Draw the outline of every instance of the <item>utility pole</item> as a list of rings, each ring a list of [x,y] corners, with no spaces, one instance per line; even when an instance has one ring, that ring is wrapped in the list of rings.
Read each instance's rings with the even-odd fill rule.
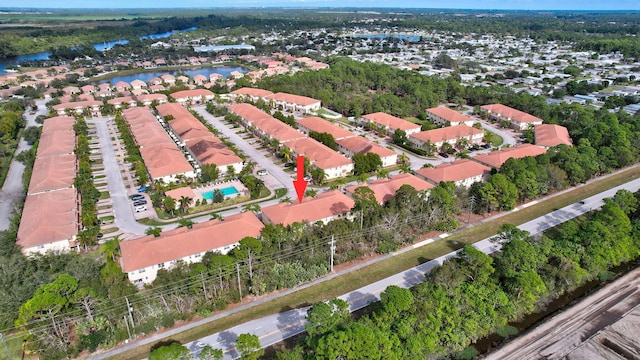
[[[472,212],[473,207],[474,203],[475,205],[476,199],[475,195],[472,195],[469,199],[468,215],[467,224],[470,223],[471,212]]]
[[[241,287],[240,274],[239,263],[236,263],[237,273],[238,286],[240,298],[240,302],[242,302],[242,291]]]
[[[130,303],[128,299],[128,297],[125,297],[127,305],[129,317],[129,319],[131,323],[131,327],[132,329],[135,327],[132,314],[133,310],[133,308]]]
[[[123,316],[127,329],[128,335],[128,339],[131,340],[131,334],[128,319],[127,321],[127,317],[125,314],[124,317]]]
[[[334,271],[334,253],[336,248],[335,243],[334,235],[332,235],[330,243],[329,242],[330,248],[330,270],[332,274]]]

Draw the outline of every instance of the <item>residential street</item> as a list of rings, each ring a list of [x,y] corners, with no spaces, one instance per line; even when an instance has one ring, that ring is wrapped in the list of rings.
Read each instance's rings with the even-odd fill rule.
[[[9,229],[10,223],[10,216],[14,209],[14,204],[22,199],[24,192],[22,182],[22,174],[24,173],[25,167],[22,163],[14,159],[12,162],[4,184],[0,192],[0,231]],[[38,126],[35,120],[38,115],[47,115],[47,109],[45,105],[46,100],[35,100],[37,107],[35,114],[31,114],[26,110],[23,116],[26,121],[25,129],[30,126]],[[24,139],[20,139],[15,155],[17,155],[23,151],[32,147]]]

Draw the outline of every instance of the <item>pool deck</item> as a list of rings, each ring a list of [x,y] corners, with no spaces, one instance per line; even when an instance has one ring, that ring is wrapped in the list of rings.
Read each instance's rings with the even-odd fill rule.
[[[217,189],[219,190],[224,188],[233,187],[239,192],[236,194],[225,196],[225,198],[232,198],[241,196],[245,195],[249,195],[247,188],[238,180],[231,180],[229,181],[224,181],[216,183],[195,188],[192,189],[196,196],[193,201],[198,200],[198,198],[201,202],[204,198],[203,194]]]

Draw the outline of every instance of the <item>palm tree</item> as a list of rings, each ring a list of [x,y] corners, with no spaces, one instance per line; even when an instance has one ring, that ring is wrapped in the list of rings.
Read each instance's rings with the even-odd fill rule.
[[[357,176],[357,179],[359,183],[366,183],[369,177],[369,174],[365,173],[364,173]]]
[[[389,175],[389,170],[385,169],[379,169],[376,175],[378,179],[380,179],[387,178]]]
[[[285,146],[280,149],[280,154],[282,155],[285,162],[289,162],[291,159],[291,150],[287,147]]]
[[[306,191],[305,194],[306,197],[310,197],[315,198],[317,196],[318,192],[318,191],[314,189],[310,189]]]
[[[109,240],[108,240],[101,246],[99,251],[104,255],[108,262],[110,261],[116,263],[116,258],[120,256],[119,240],[120,242],[119,236],[117,236]]]
[[[162,229],[158,227],[150,227],[145,230],[145,234],[148,235],[152,235],[155,237],[159,237],[162,231]]]
[[[286,196],[280,199],[280,203],[289,203],[291,202],[291,198],[288,196]]]
[[[186,227],[189,229],[191,229],[194,224],[194,223],[192,220],[183,218],[178,221],[178,227]]]
[[[184,195],[180,197],[179,202],[179,206],[182,212],[185,213],[187,212],[190,206],[193,199],[187,196],[184,196]]]
[[[411,169],[409,164],[403,164],[401,165],[400,166],[400,172],[403,173],[411,173]]]
[[[164,208],[167,213],[171,213],[172,217],[174,214],[174,213],[176,206],[175,200],[171,197],[169,196],[165,196],[162,202],[162,204]]]
[[[222,215],[218,213],[213,213],[211,214],[210,215],[210,219],[213,220],[218,220],[223,221],[224,219]]]
[[[247,204],[243,205],[243,212],[247,212],[250,211],[256,213],[260,212],[261,208],[259,204],[255,203],[249,203],[251,204]]]

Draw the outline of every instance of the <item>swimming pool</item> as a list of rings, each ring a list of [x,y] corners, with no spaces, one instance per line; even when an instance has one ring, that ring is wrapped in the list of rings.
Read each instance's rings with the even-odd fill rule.
[[[228,187],[220,189],[219,189],[225,197],[228,196],[238,194],[239,192],[235,187],[231,186],[232,187]],[[210,191],[209,191],[202,193],[202,197],[207,200],[211,200],[213,197],[214,190]]]

